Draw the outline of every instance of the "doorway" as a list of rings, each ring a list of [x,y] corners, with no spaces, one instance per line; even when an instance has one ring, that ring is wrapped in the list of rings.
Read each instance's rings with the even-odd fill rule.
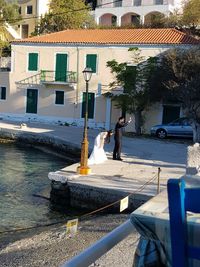
[[[27,89],[27,96],[26,109],[26,113],[30,113],[37,114],[38,97],[38,90],[36,89]]]
[[[55,77],[55,81],[63,82],[67,82],[67,67],[68,55],[66,54],[58,54],[60,53],[56,54],[56,64]]]
[[[180,106],[166,105],[164,105],[163,108],[163,114],[162,123],[165,124],[169,123],[179,118],[180,116]]]

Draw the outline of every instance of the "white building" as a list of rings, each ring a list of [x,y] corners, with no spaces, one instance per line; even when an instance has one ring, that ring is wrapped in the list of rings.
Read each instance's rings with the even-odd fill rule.
[[[142,23],[148,22],[154,16],[158,14],[167,16],[175,10],[180,10],[181,6],[182,0],[120,0],[116,1],[104,0],[97,0],[97,6],[94,12],[95,21],[98,25],[107,26],[112,26],[136,25]]]
[[[112,129],[120,115],[121,117],[121,109],[117,108],[115,104],[110,97],[109,93],[114,94],[122,93],[119,87],[114,88],[110,88],[110,83],[114,81],[115,77],[107,66],[107,62],[114,59],[118,62],[130,62],[131,56],[129,49],[131,47],[136,47],[140,49],[143,60],[153,57],[158,57],[170,49],[176,47],[186,49],[200,45],[200,41],[181,32],[174,29],[81,29],[77,30],[67,30],[59,32],[25,39],[17,40],[12,43],[12,51],[11,68],[5,65],[10,62],[2,62],[2,68],[0,68],[0,118],[22,121],[34,121],[60,123],[66,123],[83,126],[84,121],[86,93],[85,95],[86,86],[82,72],[86,67],[90,67],[93,72],[89,85],[88,106],[88,127]],[[182,110],[179,104],[164,103],[160,102],[153,105],[143,112],[144,122],[145,120],[143,131],[148,132],[152,125],[170,122],[182,116]],[[134,116],[133,118],[133,124],[127,127],[127,131],[134,131]]]

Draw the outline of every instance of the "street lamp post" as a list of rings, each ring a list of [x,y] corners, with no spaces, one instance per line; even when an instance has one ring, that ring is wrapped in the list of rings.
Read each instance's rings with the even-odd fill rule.
[[[88,166],[88,146],[89,144],[87,135],[88,119],[88,96],[89,82],[91,78],[92,74],[92,69],[86,67],[83,71],[84,81],[85,79],[86,85],[86,93],[85,108],[84,125],[83,140],[81,146],[81,158],[80,165],[77,170],[79,174],[86,175],[91,173],[91,169]]]

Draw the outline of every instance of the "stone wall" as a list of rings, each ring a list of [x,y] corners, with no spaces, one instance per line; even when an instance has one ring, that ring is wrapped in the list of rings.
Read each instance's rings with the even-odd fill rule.
[[[51,185],[51,191],[50,195],[51,203],[52,207],[57,210],[69,210],[69,208],[83,209],[92,211],[106,206],[118,201],[119,199],[123,199],[125,197],[130,193],[112,189],[107,189],[89,186],[87,185],[74,183],[69,181],[62,183],[58,181],[52,180]],[[129,199],[129,210],[132,211],[139,207],[151,198],[152,196],[145,195],[138,193],[137,194],[131,195]],[[119,212],[120,203],[119,202],[103,210],[105,212],[112,211]]]

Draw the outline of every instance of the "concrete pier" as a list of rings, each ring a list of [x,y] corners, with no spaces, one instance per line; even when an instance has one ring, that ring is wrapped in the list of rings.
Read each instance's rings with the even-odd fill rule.
[[[93,173],[88,176],[81,176],[76,173],[76,169],[78,165],[77,163],[59,171],[53,173],[51,172],[48,176],[51,181],[51,200],[54,205],[59,208],[59,206],[65,208],[67,204],[69,208],[70,207],[79,208],[84,208],[90,210],[97,209],[110,204],[114,202],[118,201],[123,198],[135,191],[138,191],[129,197],[129,209],[132,210],[138,207],[149,199],[156,194],[156,180],[148,185],[140,192],[140,185],[139,181],[134,183],[133,188],[131,188],[130,183],[127,182],[127,178],[123,180],[121,177],[115,177],[115,180],[118,184],[117,189],[115,184],[110,180],[110,176],[104,175],[99,175],[94,173],[95,169],[97,171],[100,167],[100,165],[93,167]],[[112,166],[112,160],[108,160],[107,162],[101,165],[101,167],[105,169]],[[119,211],[119,203],[118,203],[109,208],[113,210]]]
[[[63,169],[49,174],[49,178],[52,184],[52,190],[51,195],[54,204],[63,203],[64,207],[68,205],[79,207],[86,207],[92,209],[104,206],[120,199],[131,193],[136,192],[130,198],[130,207],[134,208],[147,200],[156,194],[157,188],[157,181],[155,180],[147,186],[140,192],[140,187],[157,174],[159,166],[161,168],[160,185],[161,190],[165,189],[168,178],[178,178],[185,174],[187,148],[187,144],[174,142],[166,140],[160,140],[149,138],[131,138],[123,137],[122,154],[123,161],[121,162],[112,160],[112,153],[114,142],[112,139],[110,144],[105,146],[105,150],[107,153],[108,159],[105,163],[97,165],[91,165],[92,174],[87,176],[81,176],[76,173],[77,163]],[[80,146],[82,138],[82,128],[34,123],[27,123],[27,127],[20,129],[20,123],[6,121],[0,121],[0,137],[13,139],[17,140],[49,145],[53,148],[61,148],[67,151],[69,157],[80,155]],[[94,129],[89,129],[89,138],[90,152],[92,149],[94,140],[99,131]],[[62,200],[59,200],[59,194],[62,195]]]

